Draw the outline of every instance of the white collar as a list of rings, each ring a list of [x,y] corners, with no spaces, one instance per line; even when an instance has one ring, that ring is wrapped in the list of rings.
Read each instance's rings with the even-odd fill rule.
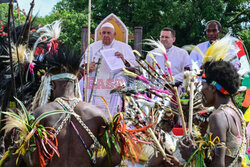
[[[114,43],[114,38],[110,45],[106,45],[102,44],[104,49],[112,48]]]

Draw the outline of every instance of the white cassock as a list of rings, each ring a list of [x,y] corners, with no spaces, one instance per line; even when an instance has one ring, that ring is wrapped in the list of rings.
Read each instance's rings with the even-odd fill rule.
[[[171,64],[171,68],[173,76],[175,80],[175,82],[180,81],[178,82],[182,82],[184,77],[184,67],[191,67],[191,62],[189,58],[189,56],[186,50],[180,48],[173,45],[170,49],[167,50],[167,57]],[[150,51],[154,56],[161,69],[166,73],[164,74],[168,74],[168,71],[166,66],[165,65],[165,59],[162,53],[159,52],[158,49],[153,49],[155,50]],[[152,66],[153,62],[152,58],[147,55],[146,59]],[[156,66],[155,69],[158,69]]]
[[[107,102],[112,116],[116,113],[117,109],[117,107],[121,108],[122,101],[118,93],[116,93],[110,94],[110,91],[117,86],[123,84],[127,84],[128,80],[126,75],[125,77],[122,71],[116,72],[110,72],[110,71],[104,59],[102,59],[99,71],[97,75],[97,84],[94,88],[93,95],[92,104],[95,105],[105,112],[105,114],[106,118],[110,118],[109,117],[108,111],[105,104],[101,98],[101,95]],[[95,42],[90,45],[90,62],[98,62],[99,59],[101,55],[100,50],[112,48],[119,52],[123,54],[125,60],[130,63],[131,67],[133,67],[137,64],[131,47],[127,44],[119,41],[113,40],[113,42],[109,45],[103,45],[101,40],[96,42]],[[89,85],[88,83],[89,87],[87,87],[86,81],[83,85],[83,79],[80,80],[80,89],[82,93],[83,91],[83,87],[88,88],[88,90],[89,98],[91,91],[91,86],[93,83],[96,71],[89,74]],[[81,65],[88,62],[87,61],[88,48],[85,52],[85,60],[82,61]],[[86,94],[85,92],[85,96],[86,98]]]

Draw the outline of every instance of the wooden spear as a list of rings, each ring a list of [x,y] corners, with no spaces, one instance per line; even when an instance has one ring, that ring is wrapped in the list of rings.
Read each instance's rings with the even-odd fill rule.
[[[90,63],[90,47],[88,47],[87,58],[87,76],[86,80],[87,78],[86,85],[86,92],[85,90],[86,94],[86,102],[88,102],[88,88],[87,90],[89,83],[89,71],[90,65],[89,67]],[[91,25],[91,0],[89,0],[88,13],[88,46],[90,46],[90,41]]]
[[[193,116],[193,108],[194,92],[194,80],[193,75],[190,82],[190,94],[189,109],[189,116],[188,125],[188,129],[189,135],[192,134],[192,130]]]

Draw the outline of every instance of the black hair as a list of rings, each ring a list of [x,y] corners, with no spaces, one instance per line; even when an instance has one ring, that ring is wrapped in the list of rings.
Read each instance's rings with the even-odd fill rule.
[[[221,61],[216,61],[210,62],[212,61],[207,62],[203,65],[203,69],[205,72],[206,78],[206,82],[210,84],[212,81],[216,81],[218,83],[226,90],[232,95],[236,93],[239,88],[240,84],[240,79],[236,68],[229,62],[225,62],[227,61],[219,60]],[[223,94],[221,93],[220,93],[221,95]]]
[[[77,73],[79,70],[79,68],[82,58],[80,51],[72,50],[74,49],[70,48],[68,44],[63,44],[59,43],[57,49],[58,50],[51,50],[46,56],[46,62],[48,63],[44,63],[48,66],[48,72],[54,74],[64,73],[68,73],[77,74]]]
[[[171,31],[172,37],[176,37],[175,36],[176,33],[174,32],[176,31],[171,28],[166,27],[162,29],[161,32],[164,31]]]
[[[222,31],[222,27],[219,21],[215,20],[211,20],[207,22],[206,25],[206,30],[209,24],[210,25],[212,23],[216,23],[219,31],[221,32]]]

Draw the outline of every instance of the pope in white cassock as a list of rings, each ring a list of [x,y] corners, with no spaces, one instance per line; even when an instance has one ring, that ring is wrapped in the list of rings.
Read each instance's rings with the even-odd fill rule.
[[[86,77],[85,80],[85,84],[83,84],[82,78],[80,81],[80,89],[83,90],[83,87],[88,88],[89,97],[92,89],[95,76],[97,77],[97,83],[94,87],[93,92],[93,97],[91,103],[102,109],[105,112],[106,118],[109,118],[109,114],[104,102],[101,98],[101,95],[107,102],[112,115],[116,112],[118,105],[120,108],[122,103],[121,99],[117,93],[110,94],[110,91],[118,85],[127,84],[127,77],[123,75],[122,69],[111,73],[110,67],[106,63],[104,58],[101,59],[101,63],[97,75],[96,74],[97,63],[102,54],[103,51],[112,48],[114,56],[122,60],[124,67],[135,67],[136,63],[135,57],[132,51],[132,49],[128,44],[118,41],[114,39],[115,35],[116,35],[114,27],[111,23],[107,22],[102,25],[100,33],[102,40],[97,41],[91,44],[85,52],[85,60],[82,61],[81,66],[87,63],[88,50],[90,47],[90,66],[89,85],[86,84]]]

